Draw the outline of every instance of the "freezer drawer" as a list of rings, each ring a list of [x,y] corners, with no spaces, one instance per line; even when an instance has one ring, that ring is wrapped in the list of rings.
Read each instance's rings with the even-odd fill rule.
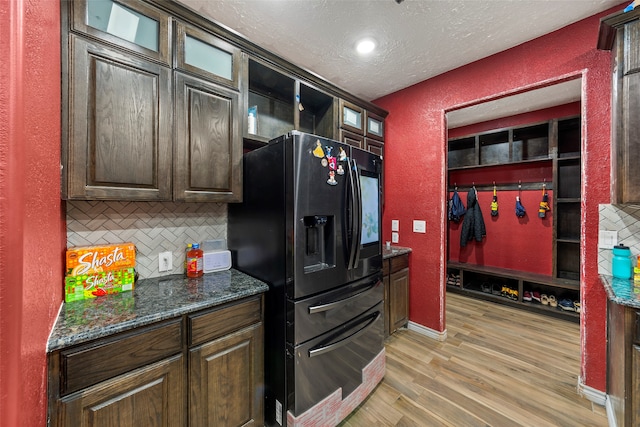
[[[301,414],[338,389],[342,389],[343,400],[362,383],[362,371],[383,348],[383,305],[381,301],[375,306],[340,327],[296,347],[293,352],[288,351],[287,375],[288,389],[288,409],[295,415]]]
[[[295,346],[320,335],[345,323],[374,306],[383,300],[384,292],[381,272],[365,279],[354,282],[323,294],[297,301],[288,300],[287,342]]]

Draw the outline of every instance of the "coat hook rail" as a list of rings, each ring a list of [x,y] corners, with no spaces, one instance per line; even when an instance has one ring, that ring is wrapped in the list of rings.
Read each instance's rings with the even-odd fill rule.
[[[456,190],[460,192],[468,192],[471,188],[475,188],[477,192],[489,191],[493,191],[495,187],[496,191],[519,191],[517,190],[528,191],[533,190],[540,191],[541,187],[544,183],[547,190],[553,190],[553,186],[551,182],[537,182],[501,183],[503,184],[493,182],[493,184],[479,185],[472,183],[472,185],[462,186],[464,185],[459,186],[455,182],[453,187],[449,186],[448,189],[449,192]]]

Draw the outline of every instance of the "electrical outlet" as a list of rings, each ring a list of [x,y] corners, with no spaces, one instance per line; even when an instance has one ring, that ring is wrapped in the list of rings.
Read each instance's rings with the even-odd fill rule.
[[[598,248],[605,249],[611,249],[618,244],[618,235],[617,231],[600,230],[599,233],[598,244]]]
[[[163,252],[159,254],[159,272],[171,271],[172,269],[172,252],[168,251],[167,252]]]

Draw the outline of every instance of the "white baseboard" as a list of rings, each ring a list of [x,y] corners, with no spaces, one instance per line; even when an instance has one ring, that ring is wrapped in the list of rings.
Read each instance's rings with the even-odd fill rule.
[[[601,406],[606,406],[607,396],[605,392],[596,389],[585,385],[581,377],[578,377],[578,390],[579,394],[585,397],[592,402]]]
[[[417,323],[409,321],[407,325],[407,330],[411,330],[441,342],[446,340],[447,336],[447,331],[440,332],[426,327]]]

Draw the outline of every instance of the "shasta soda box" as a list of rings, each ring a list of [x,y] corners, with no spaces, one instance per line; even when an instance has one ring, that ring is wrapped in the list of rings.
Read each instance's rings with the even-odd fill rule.
[[[66,276],[73,276],[117,270],[125,268],[135,268],[136,248],[133,243],[121,243],[117,244],[77,247],[73,247],[66,250]]]
[[[125,268],[123,269],[72,276],[65,276],[65,301],[68,302],[86,299],[133,290],[135,278],[135,268]]]
[[[65,288],[65,301],[67,302],[133,290],[135,278],[135,268],[136,246],[132,243],[115,244],[77,247],[69,248],[66,253]]]

